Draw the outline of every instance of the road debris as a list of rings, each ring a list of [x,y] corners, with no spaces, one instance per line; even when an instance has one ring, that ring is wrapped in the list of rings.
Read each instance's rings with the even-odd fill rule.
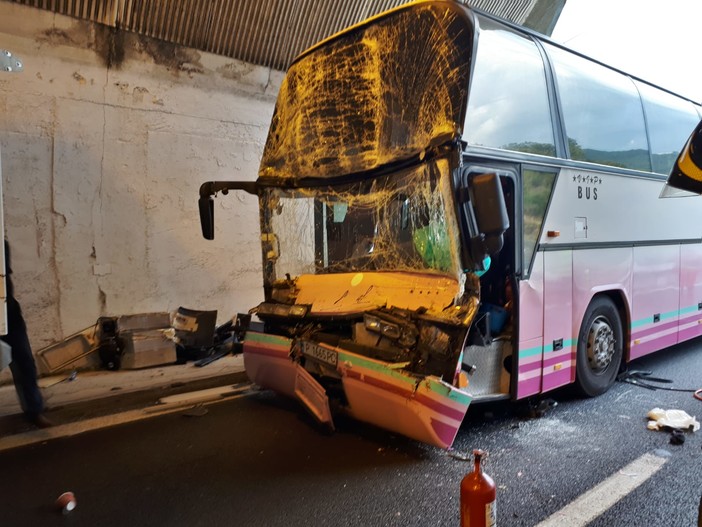
[[[675,409],[665,410],[659,408],[655,408],[648,412],[647,417],[650,419],[647,426],[648,429],[652,430],[675,429],[686,430],[690,429],[694,432],[700,429],[700,424],[695,417],[691,416],[684,411]]]
[[[77,377],[77,371],[73,370],[71,374],[45,387],[47,388],[60,384],[64,382],[70,382],[74,381]]]
[[[684,434],[681,430],[677,429],[674,429],[671,431],[669,443],[673,445],[683,445],[685,442],[685,438]]]
[[[201,405],[197,405],[183,412],[182,415],[186,417],[202,417],[208,413],[208,409]]]
[[[73,492],[68,491],[63,493],[57,498],[56,503],[57,508],[64,514],[67,514],[76,508],[76,500],[75,496]]]

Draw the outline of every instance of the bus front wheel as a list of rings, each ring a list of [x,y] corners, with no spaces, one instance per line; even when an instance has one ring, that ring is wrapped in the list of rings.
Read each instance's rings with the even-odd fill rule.
[[[591,302],[585,314],[578,337],[576,365],[576,388],[583,396],[594,397],[607,391],[615,381],[622,360],[623,350],[623,335],[622,324],[619,312],[611,299],[605,296],[597,296]]]

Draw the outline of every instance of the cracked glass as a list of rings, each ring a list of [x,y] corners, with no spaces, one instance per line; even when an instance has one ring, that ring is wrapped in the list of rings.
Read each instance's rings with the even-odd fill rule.
[[[307,52],[290,67],[280,90],[259,173],[261,179],[331,178],[370,171],[394,162],[420,157],[427,149],[457,138],[461,134],[468,89],[473,32],[471,17],[461,4],[439,3],[413,6],[395,11],[369,24],[362,25]]]
[[[434,272],[456,276],[460,269],[458,253],[459,235],[452,204],[449,161],[444,157],[408,169],[351,184],[290,189],[266,189],[262,197],[262,209],[264,213],[264,239],[268,241],[264,256],[275,265],[273,279],[291,275],[383,271]]]

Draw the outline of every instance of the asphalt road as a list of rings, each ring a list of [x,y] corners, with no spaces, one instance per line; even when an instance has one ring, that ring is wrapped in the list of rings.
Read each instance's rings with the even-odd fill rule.
[[[459,525],[459,482],[471,466],[440,450],[349,420],[337,420],[337,433],[325,436],[298,406],[266,392],[209,406],[203,416],[175,414],[0,453],[0,525],[10,527],[27,525],[118,526],[302,526],[395,526]],[[559,403],[540,417],[532,418],[526,404],[492,405],[472,408],[455,443],[455,455],[480,447],[490,452],[485,468],[498,484],[497,515],[499,526],[534,526],[645,453],[666,456],[664,466],[643,484],[589,524],[593,526],[695,526],[702,487],[702,431],[687,434],[683,446],[670,445],[668,433],[646,430],[646,412],[655,407],[681,409],[702,418],[702,404],[689,393],[646,389],[618,382],[607,394],[595,399],[576,399],[563,392],[551,396]],[[696,341],[638,361],[631,367],[651,370],[656,376],[670,378],[677,389],[702,387],[702,342]],[[76,493],[77,509],[64,516],[54,508],[54,499],[67,489]]]

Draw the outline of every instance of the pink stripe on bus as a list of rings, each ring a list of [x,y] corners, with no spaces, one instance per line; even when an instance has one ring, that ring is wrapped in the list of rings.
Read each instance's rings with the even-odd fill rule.
[[[696,313],[692,315],[678,320],[673,320],[662,324],[658,323],[648,326],[644,329],[636,332],[632,332],[632,339],[641,338],[657,333],[664,330],[676,327],[695,322],[702,319],[699,313]]]
[[[678,320],[674,320],[664,323],[656,323],[643,329],[636,332],[632,332],[632,339],[642,338],[659,332],[667,329],[674,328],[678,326],[679,322]]]
[[[543,368],[550,367],[560,363],[570,363],[571,359],[575,352],[575,348],[570,348],[570,353],[566,354],[561,354],[557,356],[552,356],[549,354],[544,355]]]
[[[275,347],[267,344],[261,345],[249,343],[245,343],[244,348],[245,353],[267,356],[275,358],[290,360],[289,355],[289,348]]]
[[[562,369],[554,372],[544,374],[544,379],[548,378],[548,382],[549,386],[554,387],[567,384],[571,382],[571,377],[572,369],[569,364],[568,367]]]
[[[676,332],[671,334],[662,336],[640,344],[631,346],[631,358],[633,359],[672,345],[676,344],[678,339],[678,333]]]
[[[679,341],[687,340],[698,336],[702,335],[702,324],[698,324],[689,328],[681,329],[678,334],[679,336]]]
[[[452,426],[436,419],[430,418],[431,425],[435,433],[444,444],[448,445],[452,444],[458,431],[458,426]]]
[[[524,374],[535,371],[539,371],[542,369],[541,364],[541,362],[537,362],[539,363],[535,363],[524,365],[520,365],[519,370],[519,375]]]
[[[345,372],[347,376],[405,398],[409,400],[413,400],[422,405],[439,414],[459,422],[463,420],[466,411],[456,410],[433,399],[423,394],[396,385],[374,377],[367,374],[361,374],[360,372],[348,369]]]
[[[527,357],[523,358],[521,356],[518,360],[520,366],[525,367],[531,365],[540,365],[542,360],[542,354],[540,354]]]
[[[522,398],[531,395],[539,393],[541,389],[541,380],[540,375],[531,379],[525,380],[519,380],[518,385],[518,398]]]

